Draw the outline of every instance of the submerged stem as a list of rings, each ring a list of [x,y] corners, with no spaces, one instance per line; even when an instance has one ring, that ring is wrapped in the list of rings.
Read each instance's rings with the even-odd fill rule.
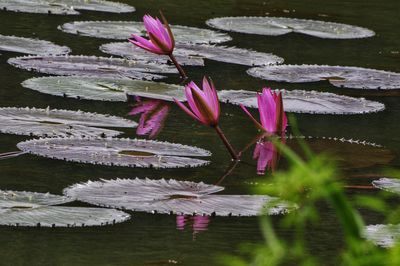
[[[186,74],[183,69],[177,61],[173,54],[171,54],[173,53],[169,54],[169,56],[172,61],[179,72],[181,77],[183,78],[181,79],[187,79],[188,77],[187,78]]]
[[[227,139],[218,125],[217,124],[214,128],[228,150],[232,158],[232,159],[237,160],[239,159],[239,157],[232,146],[231,145]]]
[[[13,151],[15,152],[11,152],[1,153],[0,156],[0,160],[11,158],[13,158],[24,154],[27,152],[19,151]]]

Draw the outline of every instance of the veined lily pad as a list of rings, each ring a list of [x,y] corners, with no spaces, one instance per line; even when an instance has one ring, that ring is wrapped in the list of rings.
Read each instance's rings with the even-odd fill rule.
[[[126,94],[161,100],[171,101],[175,98],[181,101],[185,101],[184,88],[180,86],[176,85],[157,82],[112,78],[101,78],[72,76],[74,77],[44,77],[28,79],[22,83],[22,86],[44,93],[54,95],[81,99],[111,101],[126,101],[127,97]]]
[[[321,38],[336,39],[347,39],[364,38],[374,36],[374,32],[368,29],[356,26],[338,23],[313,20],[291,18],[279,17],[222,17],[208,20],[206,24],[212,27],[223,30],[243,33],[263,35],[270,35],[274,36],[286,34],[292,32],[301,33]]]
[[[115,43],[110,43],[99,46],[101,51],[108,54],[120,56],[128,59],[148,61],[163,64],[169,63],[170,60],[168,56],[154,54],[136,46],[129,42],[113,42]],[[200,66],[204,66],[204,60],[198,56],[194,56],[180,55],[179,49],[175,48],[174,51],[174,55],[179,63],[179,64],[184,65]]]
[[[193,167],[205,165],[209,163],[208,161],[189,157],[204,157],[212,155],[208,151],[195,147],[171,143],[146,140],[130,139],[72,138],[44,138],[46,139],[32,140],[18,143],[17,147],[23,151],[37,155],[55,159],[84,163],[114,166],[166,168]]]
[[[67,54],[71,51],[68,47],[64,46],[60,46],[48,41],[41,40],[21,37],[0,35],[0,50],[20,53],[40,55],[56,55]]]
[[[366,239],[367,239],[379,246],[387,248],[394,246],[400,239],[400,225],[394,225],[390,224],[386,225],[382,224],[377,224],[379,225],[369,225],[365,227],[364,235]]]
[[[381,89],[383,90],[400,88],[400,73],[396,73],[387,71],[356,67],[338,66],[316,65],[281,65],[279,66],[274,66],[258,67],[249,69],[247,73],[252,76],[268,80],[289,82],[293,83],[314,82],[326,80],[336,87],[342,87],[358,89]]]
[[[22,108],[17,108],[12,107],[8,108],[0,108],[0,132],[5,133],[21,135],[46,136],[50,137],[63,136],[84,136],[88,137],[105,136],[118,136],[121,132],[97,127],[106,127],[129,128],[138,126],[136,122],[118,117],[93,113],[89,113],[80,111],[74,111],[50,109]]]
[[[283,63],[284,59],[275,55],[268,53],[263,53],[241,48],[221,46],[209,45],[182,44],[181,44],[177,44],[177,54],[186,55],[186,56],[193,55],[200,56],[212,60],[228,63],[244,65],[249,66],[258,66],[271,65]]]
[[[203,58],[228,63],[250,66],[258,66],[271,65],[281,63],[283,63],[284,59],[269,53],[263,53],[241,48],[220,46],[205,44],[191,44],[177,43],[173,53],[177,58],[178,62],[184,65],[203,65]],[[163,60],[162,63],[166,63],[167,57],[160,59],[159,55],[152,54],[127,42],[121,42],[119,43],[111,43],[103,45],[100,48],[103,52],[128,58],[137,59],[142,59],[152,61]]]
[[[122,222],[129,219],[130,215],[124,212],[111,209],[95,208],[72,207],[50,206],[51,205],[57,205],[73,201],[74,199],[69,197],[54,195],[47,193],[40,193],[20,191],[0,191],[0,225],[18,226],[64,227],[87,226],[96,226],[112,224]]]
[[[400,194],[400,179],[388,178],[381,178],[378,180],[374,180],[372,183],[374,187],[391,192],[398,194]]]
[[[7,62],[16,67],[27,70],[34,70],[41,73],[71,76],[69,75],[104,77],[125,78],[139,79],[156,79],[163,78],[163,76],[152,74],[150,73],[176,73],[177,71],[174,67],[164,64],[156,64],[147,62],[121,59],[90,56],[64,56],[27,56],[11,58]]]
[[[81,14],[74,9],[82,10],[99,11],[104,12],[119,13],[123,13],[134,12],[135,8],[126,4],[121,3],[102,0],[33,0],[2,0],[0,3],[0,9],[18,12],[35,13],[51,14],[68,15],[76,15]]]
[[[213,195],[225,188],[222,187],[186,181],[168,180],[163,179],[159,180],[143,179],[135,179],[127,179],[105,180],[74,185],[64,190],[64,194],[82,201],[97,205],[139,211],[169,214],[173,213],[180,214],[189,214],[227,216],[254,216],[260,214],[264,205],[271,202],[273,206],[267,211],[271,215],[284,213],[291,209],[294,209],[294,206],[276,199],[268,196],[248,195]]]
[[[70,197],[55,195],[48,193],[42,193],[22,191],[6,191],[0,190],[0,208],[17,208],[15,207],[24,208],[31,208],[48,205],[58,205],[74,201],[74,199]]]
[[[357,98],[329,93],[312,91],[294,90],[290,91],[284,90],[275,90],[282,93],[285,111],[289,112],[300,113],[323,114],[361,114],[381,111],[385,109],[384,104],[377,102],[367,100],[363,98]],[[256,108],[258,107],[256,98],[257,92],[241,90],[223,90],[218,92],[219,97],[221,101],[238,105],[242,104],[247,107]]]
[[[131,37],[132,34],[139,34],[144,35],[146,32],[143,22],[131,21],[77,21],[70,23],[65,23],[57,28],[63,31],[69,33],[99,38],[126,40]],[[184,43],[220,43],[230,41],[231,37],[224,33],[217,32],[212,30],[178,25],[171,25],[171,29],[177,42]]]

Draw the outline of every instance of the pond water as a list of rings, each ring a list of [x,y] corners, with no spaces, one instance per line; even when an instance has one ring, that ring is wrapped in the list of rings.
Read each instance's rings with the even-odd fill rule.
[[[140,20],[145,12],[156,16],[161,8],[171,24],[209,28],[204,24],[207,19],[224,16],[280,16],[331,21],[366,27],[376,32],[376,36],[364,39],[344,40],[323,39],[295,33],[275,37],[230,33],[233,39],[227,45],[253,49],[260,52],[272,53],[284,58],[286,64],[321,64],[365,67],[400,72],[400,2],[396,0],[352,0],[348,1],[286,0],[258,1],[252,0],[148,1],[120,0],[137,8],[135,13],[117,14],[84,11],[78,16],[62,16],[19,13],[0,11],[0,34],[39,38],[70,47],[75,55],[103,55],[97,47],[111,41],[69,34],[57,30],[57,25],[80,20]],[[212,217],[208,220],[196,221],[188,217],[184,226],[180,216],[132,213],[132,220],[112,226],[64,229],[54,228],[24,228],[0,227],[0,256],[4,265],[166,265],[178,263],[182,265],[215,265],[219,256],[225,254],[237,254],[242,243],[260,243],[262,239],[259,229],[259,220],[255,217]],[[386,111],[362,115],[296,115],[300,131],[307,136],[343,137],[347,139],[358,139],[382,145],[384,148],[374,149],[353,144],[349,146],[329,141],[311,142],[317,151],[329,151],[343,157],[341,167],[345,184],[360,187],[347,189],[348,195],[377,194],[376,190],[366,189],[385,167],[399,167],[400,127],[398,121],[400,116],[399,91],[356,90],[335,87],[326,82],[295,84],[264,81],[245,74],[248,67],[206,60],[205,67],[185,67],[190,77],[197,82],[205,75],[211,76],[218,89],[236,90],[241,89],[256,91],[267,85],[276,88],[314,90],[364,98],[385,103]],[[210,166],[186,169],[149,169],[97,166],[53,160],[31,155],[27,155],[0,161],[0,190],[23,190],[61,194],[64,188],[78,182],[101,179],[145,177],[155,179],[170,178],[215,184],[230,165],[230,158],[223,145],[212,130],[197,123],[173,105],[164,127],[157,139],[200,147],[213,152]],[[20,83],[39,74],[15,68],[7,64],[7,59],[21,54],[0,52],[0,106],[7,106],[67,109],[103,113],[126,117],[132,107],[121,102],[103,102],[56,97],[23,88]],[[312,253],[322,258],[326,265],[341,249],[341,231],[329,207],[321,206],[321,220],[308,231]],[[237,106],[222,104],[221,126],[233,145],[239,149],[252,140],[257,132],[251,122]],[[222,181],[226,194],[246,194],[254,192],[256,182],[268,178],[268,173],[264,176],[257,176],[256,162],[251,159],[252,147],[230,175]],[[0,152],[14,151],[17,143],[28,137],[0,134]],[[368,224],[383,223],[377,214],[361,211]],[[123,137],[136,137],[136,129],[126,129]],[[177,83],[177,75],[170,75],[166,82]],[[291,232],[279,230],[281,237],[289,237]],[[283,169],[287,166],[283,160],[279,167]],[[73,202],[74,206],[86,204]],[[279,216],[272,219],[279,221]]]

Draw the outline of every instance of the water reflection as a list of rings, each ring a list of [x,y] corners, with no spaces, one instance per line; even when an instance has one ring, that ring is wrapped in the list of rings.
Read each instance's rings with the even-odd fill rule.
[[[186,228],[191,228],[193,232],[194,241],[195,239],[195,234],[208,230],[208,226],[210,222],[210,217],[208,216],[196,215],[192,216],[188,215],[177,215],[176,218],[176,229],[180,230],[184,230],[186,226]]]
[[[260,175],[264,175],[266,171],[267,170],[272,172],[276,171],[279,162],[280,156],[281,155],[276,146],[270,141],[266,140],[262,138],[256,144],[253,154],[253,159],[258,161],[257,162],[257,174]],[[280,140],[281,140],[284,145],[285,142],[285,138],[281,138]]]
[[[156,138],[161,131],[163,127],[171,107],[169,102],[161,100],[155,99],[150,99],[142,97],[135,96],[134,99],[136,102],[133,106],[132,110],[127,114],[132,116],[140,114],[139,123],[137,129],[136,134],[142,136],[148,135],[150,139]]]

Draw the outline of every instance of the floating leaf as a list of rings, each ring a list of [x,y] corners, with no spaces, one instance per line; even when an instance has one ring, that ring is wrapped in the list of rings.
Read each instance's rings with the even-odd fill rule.
[[[129,21],[74,21],[76,22],[66,23],[57,28],[63,31],[69,33],[99,38],[126,40],[131,37],[132,34],[139,34],[144,35],[146,31],[143,22]],[[177,42],[184,43],[220,43],[230,41],[231,37],[224,33],[217,32],[212,30],[178,25],[171,25],[171,29]]]
[[[367,239],[375,243],[376,245],[387,248],[394,246],[400,239],[400,225],[394,225],[390,224],[386,225],[382,224],[377,224],[379,225],[369,225],[365,227],[364,235],[366,239]]]
[[[97,11],[104,12],[119,13],[123,13],[134,12],[135,8],[126,4],[121,3],[102,0],[33,0],[2,0],[0,3],[0,9],[18,12],[35,13],[51,14],[68,15],[76,15],[81,14],[74,9],[83,10]]]
[[[71,77],[44,77],[28,79],[22,83],[24,87],[44,93],[54,95],[81,99],[111,101],[126,101],[127,97],[126,94],[130,95],[162,100],[171,101],[175,98],[181,101],[185,101],[184,88],[180,86],[158,82],[112,78],[101,78],[73,76]]]
[[[74,201],[74,199],[70,197],[55,195],[48,193],[42,193],[22,191],[6,191],[0,190],[0,208],[32,208],[40,206],[49,205],[58,205]]]
[[[21,37],[0,35],[0,50],[20,53],[42,55],[56,55],[67,54],[71,51],[68,47],[64,46],[60,46],[48,41],[41,40]]]
[[[11,107],[9,108],[0,108],[0,132],[10,134],[54,137],[59,136],[84,136],[88,137],[105,136],[118,136],[121,132],[96,127],[106,127],[127,128],[136,127],[138,123],[125,119],[119,117],[79,111],[59,110],[54,109],[18,108]]]
[[[6,209],[0,209],[0,225],[17,226],[25,226],[30,227],[34,226],[41,227],[74,227],[97,226],[101,226],[110,225],[123,222],[129,219],[130,215],[124,212],[112,209],[95,208],[73,207],[44,206],[31,209],[20,208]]]
[[[37,155],[55,159],[84,163],[114,166],[166,168],[193,167],[205,165],[209,163],[208,161],[188,157],[204,157],[212,155],[208,151],[195,147],[171,143],[146,140],[129,139],[80,138],[44,138],[46,139],[32,140],[18,143],[17,147],[23,151]]]
[[[327,153],[332,155],[335,160],[339,162],[342,167],[350,169],[354,169],[365,168],[380,165],[388,165],[395,157],[393,152],[377,144],[360,140],[332,137],[323,137],[303,136],[309,146],[316,154],[321,153]],[[296,139],[297,137],[289,136],[286,140],[287,145],[296,151],[302,151],[302,148],[298,146]]]
[[[283,63],[284,59],[269,53],[263,53],[241,48],[220,46],[205,44],[190,44],[178,43],[174,50],[174,54],[177,58],[178,62],[184,65],[204,65],[203,58],[228,63],[250,66],[262,66]],[[99,48],[104,52],[110,54],[122,56],[126,58],[146,60],[165,63],[168,57],[162,57],[160,60],[160,56],[145,51],[127,42],[119,42],[115,43],[111,43],[103,45]]]
[[[314,82],[326,80],[336,87],[342,87],[358,89],[381,89],[383,90],[400,88],[400,73],[356,67],[317,65],[281,65],[279,66],[274,66],[258,67],[249,69],[247,73],[252,76],[268,80],[281,81],[295,83],[310,82]]]
[[[381,178],[378,180],[374,180],[372,183],[374,187],[391,192],[398,194],[400,194],[400,179],[388,178]]]
[[[228,31],[252,34],[265,35],[270,35],[274,36],[286,34],[292,32],[301,33],[321,38],[336,39],[347,39],[364,38],[374,36],[374,32],[368,29],[350,25],[338,23],[313,20],[279,17],[223,17],[207,20],[206,24],[212,27]]]
[[[63,227],[88,226],[96,226],[112,224],[122,222],[129,219],[130,215],[124,212],[110,209],[96,208],[70,207],[49,206],[62,204],[74,201],[71,197],[60,196],[47,193],[43,193],[20,191],[0,191],[0,225],[17,226]]]
[[[268,53],[258,52],[246,49],[233,47],[219,46],[211,45],[203,44],[205,45],[187,44],[177,44],[176,53],[181,55],[192,56],[198,56],[206,58],[210,60],[218,61],[227,63],[244,65],[249,66],[258,66],[271,65],[283,63],[284,59],[275,55]]]
[[[82,201],[97,205],[139,211],[161,213],[191,214],[226,216],[252,216],[259,215],[264,205],[270,202],[273,206],[267,212],[272,215],[284,213],[294,208],[294,206],[268,196],[248,195],[212,195],[224,189],[223,187],[186,181],[168,180],[163,179],[159,180],[143,179],[127,179],[105,180],[80,184],[76,184],[64,190],[64,194]]]
[[[165,64],[156,64],[147,62],[121,59],[90,56],[25,56],[23,57],[9,58],[8,63],[16,67],[30,71],[33,70],[42,73],[57,75],[70,75],[119,78],[148,79],[156,79],[163,78],[163,76],[152,74],[149,73],[176,73],[177,71],[173,66],[169,66]]]
[[[100,50],[105,53],[119,56],[124,57],[128,59],[149,61],[150,62],[155,62],[161,64],[165,64],[170,62],[169,56],[155,54],[138,47],[129,42],[115,42],[106,44],[100,46]],[[204,61],[201,57],[195,56],[180,55],[179,49],[175,48],[174,51],[174,55],[179,64],[184,65],[200,66],[204,66]]]
[[[289,112],[300,113],[323,114],[362,114],[381,111],[385,109],[384,104],[377,102],[367,100],[363,98],[357,98],[329,93],[312,91],[294,90],[290,91],[284,90],[275,90],[282,93],[285,111]],[[258,108],[256,96],[258,92],[241,90],[224,90],[217,92],[221,101],[238,105],[242,104],[247,107]]]

